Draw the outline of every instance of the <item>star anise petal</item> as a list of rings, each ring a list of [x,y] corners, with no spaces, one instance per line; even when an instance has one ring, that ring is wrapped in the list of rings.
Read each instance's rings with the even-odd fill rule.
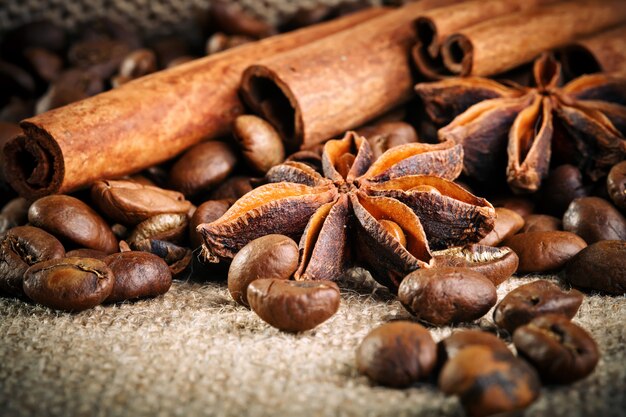
[[[210,262],[217,262],[221,258],[232,258],[240,248],[252,240],[268,234],[275,233],[283,234],[298,239],[304,230],[309,219],[320,206],[336,199],[338,191],[332,184],[314,187],[293,183],[272,183],[256,188],[237,200],[224,215],[214,222],[197,226],[204,239],[204,255]]]
[[[349,132],[341,139],[328,141],[324,147],[324,152],[322,156],[322,164],[324,176],[336,183],[342,183],[346,181],[350,181],[362,175],[368,169],[371,164],[373,159],[373,155],[369,144],[365,138],[353,132]]]
[[[562,77],[561,64],[550,54],[543,54],[534,62],[533,69],[533,75],[538,88],[543,91],[549,91],[559,87],[562,81]]]
[[[311,186],[325,185],[331,182],[322,176],[314,169],[305,163],[292,161],[288,161],[271,168],[267,173],[265,178],[269,183],[290,182]]]
[[[548,174],[551,149],[551,141],[553,133],[552,112],[552,105],[549,97],[537,95],[532,104],[520,112],[511,128],[508,143],[508,154],[507,181],[514,191],[523,192],[533,192],[538,190],[542,180]]]
[[[568,96],[573,100],[596,100],[626,105],[626,74],[611,74],[599,73],[595,74],[585,75],[572,80],[561,89],[561,94]]]
[[[626,106],[604,101],[595,100],[581,101],[576,102],[576,108],[591,110],[599,112],[608,118],[615,128],[620,132],[622,136],[626,137]]]
[[[417,175],[397,178],[378,184],[370,184],[363,190],[370,196],[383,196],[395,199],[405,204],[417,215],[426,234],[430,248],[435,250],[479,241],[493,229],[495,218],[495,209],[487,200],[475,196],[453,182],[438,177]]]

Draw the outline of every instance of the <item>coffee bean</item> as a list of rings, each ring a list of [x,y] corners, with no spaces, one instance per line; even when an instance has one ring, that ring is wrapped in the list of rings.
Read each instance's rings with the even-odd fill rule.
[[[172,68],[193,61],[195,58],[192,56],[187,55],[183,55],[176,58],[168,62],[166,69]]]
[[[209,200],[199,206],[194,213],[189,222],[189,235],[192,248],[196,248],[202,245],[203,241],[201,234],[196,229],[200,224],[213,222],[223,215],[227,211],[230,206],[229,202],[225,200]]]
[[[34,73],[42,80],[47,83],[53,82],[60,74],[63,68],[63,61],[60,56],[46,49],[37,47],[32,47],[25,50],[23,54],[28,63],[29,67],[31,67]]]
[[[0,290],[8,294],[20,296],[24,294],[23,289],[23,279],[25,271],[32,265],[46,260],[62,258],[65,256],[65,251],[63,246],[55,237],[43,230],[36,227],[28,226],[18,226],[9,230],[4,236],[0,237]]]
[[[9,98],[8,97],[6,104],[0,108],[0,121],[12,123],[17,123],[26,118],[31,117],[34,113],[34,109],[35,103],[33,99],[14,96]],[[2,100],[0,100],[0,106],[2,106]]]
[[[543,380],[550,383],[571,383],[587,376],[593,371],[599,359],[599,352],[596,344],[592,337],[583,329],[570,321],[566,316],[552,314],[542,316],[532,320],[529,324],[519,327],[513,335],[513,342],[520,355],[527,359],[530,363],[534,365]]]
[[[365,375],[374,383],[392,387],[402,388],[427,378],[434,368],[436,361],[436,346],[429,332],[419,324],[407,321],[397,321],[384,324],[372,330],[363,340],[357,349],[356,356],[356,362],[359,372]]]
[[[216,141],[211,141],[198,144],[188,149],[174,165],[170,172],[170,183],[173,188],[181,192],[187,196],[192,196],[204,191],[208,190],[224,180],[233,170],[237,161],[236,156],[230,146],[225,143]]]
[[[570,261],[565,270],[564,276],[569,283],[578,288],[588,291],[599,291],[603,293],[617,295],[622,295],[626,293],[626,241],[601,241],[593,244],[584,249]]]
[[[192,251],[185,247],[179,246],[167,241],[150,239],[144,239],[134,244],[132,249],[139,251],[148,252],[157,256],[165,261],[168,266],[173,278],[179,278],[185,272],[192,262]]]
[[[607,190],[610,197],[613,202],[622,212],[626,212],[626,161],[622,161],[612,167],[607,177]]]
[[[559,217],[561,217],[571,202],[575,199],[589,195],[589,190],[583,183],[582,174],[578,168],[572,165],[567,164],[559,166],[551,171],[543,184],[540,194],[541,209],[546,213]]]
[[[506,352],[497,351],[483,345],[477,345],[464,348],[444,365],[439,377],[438,387],[448,395],[457,394],[468,416],[478,417],[521,410],[529,406],[539,396],[541,386],[539,378],[535,370],[524,361]]]
[[[104,252],[98,250],[86,248],[78,248],[80,249],[75,249],[67,252],[65,256],[69,258],[69,257],[80,258],[91,258],[100,260],[104,260],[108,255]]]
[[[519,260],[517,255],[509,247],[494,247],[475,244],[471,244],[463,247],[455,247],[433,252],[430,264],[433,268],[448,267],[457,267],[468,268],[477,272],[481,273],[491,281],[496,286],[498,286],[512,275],[517,269]]]
[[[94,183],[91,189],[91,198],[95,205],[111,220],[127,225],[135,225],[152,217],[159,214],[176,213],[184,214],[190,209],[191,203],[185,199],[181,193],[175,191],[167,190],[154,186],[140,184],[130,181],[101,180]]]
[[[220,183],[209,195],[209,200],[231,200],[231,203],[238,199],[253,189],[253,180],[251,177],[243,176],[233,176]]]
[[[104,261],[111,270],[115,278],[113,288],[106,300],[108,302],[117,302],[127,300],[150,297],[154,297],[166,293],[169,289],[172,282],[172,276],[169,268],[165,261],[152,253],[132,251],[130,252],[118,253],[108,256]]]
[[[131,79],[138,78],[151,73],[157,71],[156,55],[152,50],[143,48],[135,50],[126,55],[122,61],[119,68],[119,75]]]
[[[453,358],[464,349],[470,346],[485,346],[493,351],[513,355],[505,343],[494,334],[478,330],[459,330],[453,332],[451,335],[445,338],[438,343],[438,362],[443,364],[448,360]]]
[[[231,35],[243,35],[258,39],[276,34],[276,29],[266,22],[256,17],[245,11],[241,5],[227,0],[217,0],[212,2],[209,10],[211,22],[218,30]]]
[[[0,105],[4,105],[8,98],[14,95],[25,97],[33,96],[36,86],[35,81],[31,75],[21,67],[5,61],[0,60],[0,86],[2,86],[3,94],[0,98]]]
[[[175,35],[168,35],[163,37],[158,38],[150,43],[150,49],[154,51],[157,57],[157,59],[160,68],[164,68],[168,67],[170,63],[181,57],[189,55],[190,51],[189,45],[182,37]]]
[[[74,67],[90,71],[105,79],[109,78],[116,72],[124,58],[129,54],[130,48],[128,44],[122,41],[101,38],[99,39],[89,39],[74,43],[68,52],[68,61]]]
[[[138,224],[132,232],[127,241],[131,245],[135,244],[143,240],[148,239],[171,241],[175,243],[180,242],[187,236],[188,219],[186,214],[176,213],[166,213],[153,216]]]
[[[551,282],[543,280],[539,280],[534,282],[520,286],[507,294],[494,310],[494,322],[500,327],[512,333],[518,327],[528,323],[536,317],[551,313],[564,315],[570,319],[575,316],[583,300],[583,294],[576,290],[564,291],[557,285]]]
[[[316,281],[293,281],[282,279],[271,278],[254,280],[247,288],[247,299],[252,310],[262,319],[274,327],[287,332],[300,332],[314,328],[335,314],[340,304],[340,294],[338,286],[334,282],[322,280]]]
[[[260,278],[272,278],[286,280],[290,278],[297,268],[299,256],[298,245],[291,239],[282,235],[271,234],[251,241],[238,252],[233,259],[228,272],[228,288],[233,299],[242,305],[248,306],[247,289],[251,282]]]
[[[285,158],[285,151],[282,139],[272,125],[257,116],[249,115],[243,115],[236,118],[233,127],[233,134],[238,143],[244,159],[250,168],[260,174],[264,174],[272,167],[281,163]]]
[[[519,231],[524,225],[524,218],[514,211],[503,207],[495,207],[496,215],[495,224],[493,230],[477,243],[482,245],[491,246],[496,246],[506,239]]]
[[[525,218],[525,222],[524,226],[520,231],[520,233],[523,233],[539,231],[555,231],[562,230],[562,220],[553,216],[541,214],[532,214]]]
[[[515,251],[519,258],[518,272],[523,273],[540,273],[557,270],[561,268],[575,255],[586,246],[585,241],[573,233],[561,231],[548,231],[546,232],[532,232],[517,234],[505,240],[503,244]]]
[[[611,204],[606,200],[596,197],[584,197],[575,200],[571,203],[564,215],[563,220],[563,224],[564,230],[575,233],[581,237],[589,244],[602,240],[626,240],[626,218]]]
[[[63,258],[41,262],[31,266],[24,274],[24,291],[26,295],[36,302],[51,308],[67,311],[80,311],[94,307],[104,301],[112,291],[115,279],[112,272],[103,261],[87,258]]]
[[[521,197],[509,196],[507,197],[496,197],[490,200],[495,207],[501,207],[506,208],[515,212],[524,218],[533,213],[535,208],[535,204],[527,198]]]
[[[89,70],[85,70],[73,68],[62,72],[49,87],[47,91],[37,102],[35,110],[37,115],[47,111],[84,99],[104,91],[104,85],[102,77]]]
[[[227,35],[221,32],[216,32],[208,38],[205,47],[205,51],[207,55],[211,55],[254,41],[252,37],[237,35]]]
[[[372,149],[374,158],[378,158],[384,152],[393,147],[408,143],[413,143],[418,141],[418,136],[413,126],[407,123],[399,121],[387,122],[378,123],[357,129],[357,133],[362,136],[366,137]]]
[[[482,274],[467,268],[445,268],[419,269],[411,273],[404,278],[399,287],[398,294],[399,299],[404,306],[419,319],[437,325],[447,325],[452,323],[467,322],[480,318],[496,303],[497,298],[496,289],[492,282]]]
[[[14,223],[19,226],[27,224],[28,218],[28,211],[30,204],[25,198],[21,197],[16,197],[5,204],[0,213],[1,214],[6,217]]]
[[[63,28],[56,24],[46,20],[38,20],[20,26],[5,33],[0,47],[2,56],[7,57],[15,62],[20,62],[23,51],[29,48],[38,47],[48,50],[59,53],[65,48],[67,39],[66,34]]]

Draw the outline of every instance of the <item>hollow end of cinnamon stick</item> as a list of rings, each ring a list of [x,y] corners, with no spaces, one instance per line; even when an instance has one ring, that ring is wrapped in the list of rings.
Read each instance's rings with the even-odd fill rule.
[[[417,36],[417,43],[411,49],[411,56],[414,63],[420,73],[428,79],[439,79],[444,78],[444,74],[450,75],[443,65],[440,53],[440,45],[437,38],[437,30],[435,24],[431,19],[425,17],[421,17],[416,20],[415,25]]]
[[[59,192],[61,187],[65,171],[60,149],[57,144],[48,133],[28,123],[22,123],[21,126],[25,133],[9,141],[3,149],[5,161],[4,172],[7,182],[21,195],[29,199],[34,199]]]
[[[240,92],[243,99],[255,112],[263,117],[277,129],[288,151],[294,151],[300,148],[304,141],[303,123],[300,109],[294,95],[287,85],[272,71],[263,66],[255,65],[246,69],[243,75]]]
[[[447,69],[454,74],[457,74],[462,76],[469,75],[471,71],[473,63],[473,46],[470,40],[465,36],[461,34],[455,34],[448,37],[444,43],[441,51],[444,64]]]
[[[563,63],[564,70],[569,77],[576,78],[582,75],[587,74],[596,73],[602,71],[602,67],[592,52],[582,45],[572,45],[561,48],[557,52],[558,60]]]

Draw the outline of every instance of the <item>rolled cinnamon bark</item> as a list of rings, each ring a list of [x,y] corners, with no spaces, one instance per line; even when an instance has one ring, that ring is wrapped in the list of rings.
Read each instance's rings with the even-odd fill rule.
[[[442,52],[444,64],[451,73],[459,75],[487,76],[500,73],[532,60],[540,53],[563,45],[577,38],[595,33],[626,21],[626,2],[622,0],[576,0],[562,2],[504,16],[465,28],[447,38],[442,48]]]
[[[575,78],[581,75],[603,71],[604,72],[626,72],[626,24],[582,39],[577,40],[572,43],[567,45],[558,51],[559,57],[565,69],[570,77]]]
[[[415,64],[421,74],[430,79],[439,79],[453,75],[443,64],[441,53],[441,46],[448,36],[461,29],[504,15],[524,10],[528,10],[541,4],[553,3],[558,0],[473,0],[424,12],[416,19],[415,24],[417,35],[417,42],[412,49],[412,56]]]
[[[385,15],[292,51],[270,58],[250,67],[244,72],[241,90],[242,96],[252,109],[263,116],[275,126],[283,138],[288,149],[293,150],[299,147],[310,147],[345,131],[354,128],[404,102],[413,96],[412,88],[414,81],[408,52],[415,41],[414,19],[427,9],[456,3],[460,0],[422,0],[402,7]]]
[[[372,8],[340,19],[248,44],[135,80],[113,90],[25,120],[21,124],[25,134],[7,143],[4,149],[6,178],[15,190],[29,198],[37,198],[47,194],[68,192],[89,184],[98,179],[119,177],[167,160],[199,141],[227,133],[231,122],[245,110],[237,95],[237,90],[243,70],[255,61],[303,45],[386,13],[388,9]]]

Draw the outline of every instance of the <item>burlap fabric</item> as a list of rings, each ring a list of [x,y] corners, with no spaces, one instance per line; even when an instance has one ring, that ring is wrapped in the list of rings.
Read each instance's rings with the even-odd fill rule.
[[[352,284],[343,283],[342,304],[337,314],[316,329],[297,335],[283,333],[265,324],[252,312],[233,303],[224,283],[177,282],[166,295],[155,299],[100,307],[77,314],[61,313],[13,299],[0,299],[0,415],[9,416],[336,416],[463,416],[456,398],[447,398],[429,384],[398,390],[372,386],[355,369],[355,350],[361,340],[372,328],[391,320],[410,317],[396,300],[361,274],[354,274]],[[590,331],[600,346],[602,358],[594,373],[586,379],[570,386],[544,388],[540,399],[527,411],[526,416],[566,417],[585,416],[623,416],[626,409],[626,325],[626,297],[587,296],[575,320]],[[498,289],[499,298],[515,287],[538,277],[511,278]],[[471,327],[494,328],[490,313]],[[452,328],[431,328],[436,341],[448,335]]]

